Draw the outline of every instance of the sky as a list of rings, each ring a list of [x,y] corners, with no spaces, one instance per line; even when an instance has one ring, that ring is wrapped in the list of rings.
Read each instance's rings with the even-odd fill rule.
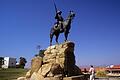
[[[62,16],[63,16],[65,20],[70,10],[74,11],[76,15],[71,25],[71,28],[68,40],[73,41],[75,44],[75,51],[76,63],[78,66],[87,65],[103,65],[116,64],[120,64],[119,59],[120,61],[120,4],[120,0],[55,0],[58,9],[62,11]],[[54,18],[55,16],[55,8],[54,10],[53,0],[0,0],[0,56],[6,57],[4,56],[14,57],[18,59],[22,56],[26,58],[28,62],[28,66],[31,60],[38,51],[36,48],[37,45],[41,45],[41,49],[46,49],[49,45],[49,36],[50,30],[53,25],[56,21]],[[62,43],[64,40],[64,36],[62,33],[59,38],[59,43]],[[55,44],[55,39],[53,39],[53,44]]]

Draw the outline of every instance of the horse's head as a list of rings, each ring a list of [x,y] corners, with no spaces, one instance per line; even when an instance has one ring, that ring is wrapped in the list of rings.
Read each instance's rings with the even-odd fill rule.
[[[75,13],[72,11],[70,11],[69,14],[69,19],[73,19],[75,17]]]

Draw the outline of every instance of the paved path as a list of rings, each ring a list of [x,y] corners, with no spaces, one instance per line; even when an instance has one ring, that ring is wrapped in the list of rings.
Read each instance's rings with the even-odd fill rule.
[[[97,80],[120,80],[120,78],[96,78],[98,79],[94,79]]]

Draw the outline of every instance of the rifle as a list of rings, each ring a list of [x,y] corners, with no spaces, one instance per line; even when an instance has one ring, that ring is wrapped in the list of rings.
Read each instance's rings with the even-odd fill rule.
[[[53,0],[55,11],[57,14],[57,10],[58,10],[54,0]]]

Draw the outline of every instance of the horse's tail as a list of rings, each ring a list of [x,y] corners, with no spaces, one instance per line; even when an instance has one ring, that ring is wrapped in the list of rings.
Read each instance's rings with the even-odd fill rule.
[[[50,30],[50,35],[54,33],[54,29],[53,26]]]

